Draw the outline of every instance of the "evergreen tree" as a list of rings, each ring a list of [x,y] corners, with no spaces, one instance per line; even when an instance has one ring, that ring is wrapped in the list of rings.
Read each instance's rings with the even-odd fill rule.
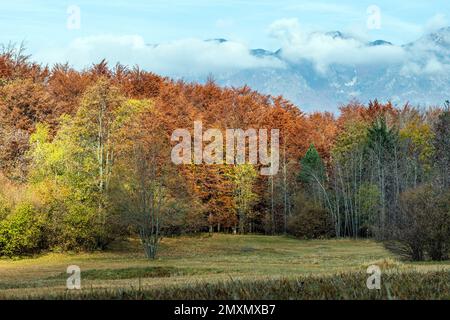
[[[323,182],[325,174],[325,168],[322,160],[317,150],[312,143],[304,157],[300,161],[301,166],[301,170],[299,176],[299,180],[304,183],[319,182]]]

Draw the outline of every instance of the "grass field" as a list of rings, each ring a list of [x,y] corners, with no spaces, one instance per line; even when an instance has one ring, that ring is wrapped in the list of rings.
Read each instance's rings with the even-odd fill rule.
[[[434,263],[409,263],[400,261],[377,243],[369,240],[325,240],[303,241],[281,236],[260,236],[254,235],[242,236],[217,234],[212,236],[183,237],[163,239],[158,260],[149,262],[144,256],[138,241],[134,240],[114,244],[110,251],[91,253],[52,253],[32,258],[16,259],[0,259],[0,298],[40,298],[57,299],[76,298],[187,299],[235,298],[242,299],[259,298],[263,299],[358,298],[399,298],[403,299],[422,298],[437,298],[450,299],[450,262]],[[366,268],[374,263],[383,269],[383,289],[375,292],[366,288]],[[77,265],[81,268],[82,290],[68,291],[66,287],[66,268],[70,265]]]

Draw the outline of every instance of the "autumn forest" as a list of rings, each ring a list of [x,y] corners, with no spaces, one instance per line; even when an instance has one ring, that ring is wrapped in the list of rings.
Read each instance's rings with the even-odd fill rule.
[[[301,108],[280,97],[263,95],[247,87],[218,87],[212,77],[204,84],[175,81],[135,67],[119,65],[111,66],[105,60],[79,72],[65,63],[50,67],[35,63],[19,48],[4,48],[0,59],[0,255],[12,257],[51,251],[83,251],[102,250],[118,239],[138,237],[148,259],[156,258],[161,238],[206,233],[288,235],[301,239],[350,238],[368,238],[380,241],[392,252],[411,260],[446,260],[450,246],[450,104],[417,107],[407,104],[398,106],[375,100],[366,105],[353,100],[342,106],[338,115],[326,112],[303,113]],[[202,121],[204,127],[221,129],[234,128],[280,129],[279,170],[275,176],[261,176],[257,164],[230,165],[174,165],[170,158],[172,146],[171,133],[178,128],[192,128],[194,121]]]

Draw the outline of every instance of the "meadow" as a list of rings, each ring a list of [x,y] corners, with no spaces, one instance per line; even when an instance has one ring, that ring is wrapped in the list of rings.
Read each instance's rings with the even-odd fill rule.
[[[450,262],[406,262],[400,260],[378,243],[370,240],[300,240],[283,236],[204,234],[198,236],[163,238],[158,259],[151,261],[146,258],[138,240],[134,239],[114,243],[109,250],[90,253],[48,253],[32,257],[12,259],[0,258],[0,299],[7,299],[450,299]],[[377,264],[383,270],[381,290],[370,290],[366,288],[367,266]],[[70,265],[78,265],[81,269],[81,290],[66,290],[66,268]]]

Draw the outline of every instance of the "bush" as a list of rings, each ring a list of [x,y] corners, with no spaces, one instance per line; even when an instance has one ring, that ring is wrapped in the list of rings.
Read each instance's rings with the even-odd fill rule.
[[[4,220],[0,224],[0,254],[6,256],[15,256],[35,253],[41,250],[44,242],[44,239],[42,230],[43,224],[40,216],[31,204],[23,203],[16,206],[11,214]]]
[[[51,250],[60,251],[76,251],[105,249],[110,242],[120,233],[116,228],[116,223],[113,216],[116,212],[114,207],[108,206],[104,208],[100,212],[98,198],[95,194],[87,194],[86,196],[87,191],[80,192],[61,183],[56,183],[49,178],[33,185],[31,190],[39,200],[39,206],[45,209],[45,231],[48,241],[48,246]]]
[[[425,260],[427,257],[432,260],[447,260],[450,247],[450,191],[443,192],[430,186],[423,186],[403,193],[400,198],[399,216],[392,227],[391,240],[386,242],[387,248],[396,253],[408,259],[415,261]]]
[[[326,238],[334,236],[334,228],[329,213],[324,209],[318,205],[306,199],[306,197],[302,194],[297,194],[294,205],[294,214],[288,219],[288,233],[293,235],[296,237],[305,239]]]
[[[432,198],[433,208],[427,212],[427,218],[425,227],[427,232],[425,247],[427,253],[431,260],[439,261],[448,259],[450,250],[450,191],[443,193],[434,192],[434,197]]]
[[[86,206],[79,204],[71,204],[65,207],[66,212],[56,211],[51,213],[58,218],[51,225],[54,234],[60,232],[56,237],[56,241],[53,242],[52,247],[64,250],[83,251],[104,250],[111,242],[114,239],[112,230],[115,226],[106,214],[97,210],[99,209],[90,205]],[[101,214],[105,214],[104,218]]]

